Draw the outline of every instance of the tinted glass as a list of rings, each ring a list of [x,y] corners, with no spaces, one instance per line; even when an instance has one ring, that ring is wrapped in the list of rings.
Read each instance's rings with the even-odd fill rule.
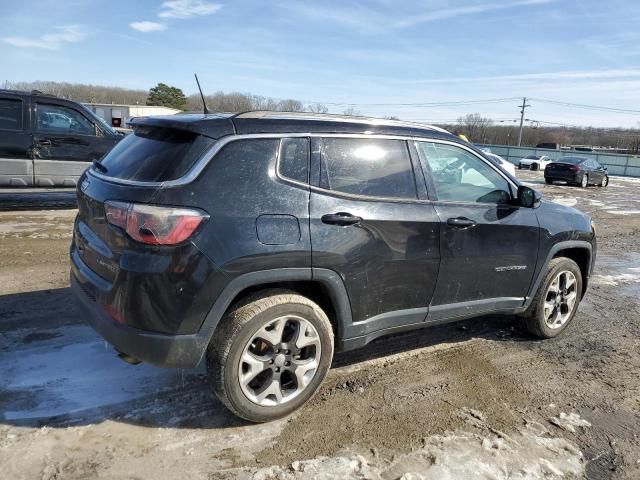
[[[70,108],[56,105],[37,103],[37,131],[65,134],[95,135],[95,125],[79,112]]]
[[[17,99],[0,98],[0,129],[7,130],[23,130],[22,120],[23,116],[22,111],[22,101]]]
[[[341,138],[327,138],[322,140],[321,155],[321,174],[320,187],[335,191],[366,196],[411,199],[417,198],[415,183],[406,141],[397,140],[363,139]]]
[[[540,159],[540,157],[536,155],[529,155],[524,158],[526,159],[531,159],[536,160]]]
[[[430,170],[436,189],[438,200],[478,203],[508,203],[511,199],[510,189],[507,180],[486,163],[476,156],[458,147],[428,142],[416,142],[419,150],[422,161],[426,161]]]
[[[308,159],[309,155],[308,142],[308,138],[285,138],[281,140],[279,156],[279,171],[282,176],[295,180],[306,183],[308,182]]]
[[[571,157],[562,157],[557,160],[557,162],[570,164],[577,165],[585,161],[581,158]]]
[[[101,161],[102,165],[107,168],[106,175],[122,179],[141,181],[164,181],[177,179],[184,175],[193,165],[213,144],[214,140],[194,133],[170,129],[140,126],[136,128],[134,133],[127,136],[116,145]]]

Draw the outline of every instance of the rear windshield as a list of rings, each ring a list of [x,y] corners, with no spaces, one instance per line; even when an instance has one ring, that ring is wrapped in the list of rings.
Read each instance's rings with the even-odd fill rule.
[[[138,126],[134,132],[120,141],[100,162],[107,170],[96,170],[110,177],[121,179],[150,182],[174,180],[183,176],[206,151],[211,147],[215,140],[190,132],[164,128]]]
[[[556,159],[556,163],[561,163],[572,164],[577,165],[581,163],[585,160],[584,158],[570,157],[562,157],[557,160]]]

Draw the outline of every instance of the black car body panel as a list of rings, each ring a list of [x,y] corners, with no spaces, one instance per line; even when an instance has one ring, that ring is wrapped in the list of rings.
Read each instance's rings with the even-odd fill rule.
[[[566,249],[584,260],[585,284],[595,259],[596,245],[590,219],[576,210],[543,201],[539,208],[526,208],[513,203],[469,203],[438,200],[430,171],[416,150],[414,139],[433,142],[466,152],[498,173],[513,199],[519,184],[487,160],[479,150],[443,131],[410,125],[305,115],[264,114],[181,116],[136,120],[136,128],[180,129],[218,140],[205,156],[182,177],[161,183],[109,177],[109,155],[101,168],[93,167],[82,175],[78,188],[79,211],[71,247],[72,287],[92,324],[117,349],[136,358],[163,366],[193,367],[200,360],[221,318],[232,304],[257,289],[288,288],[304,293],[322,306],[334,324],[337,349],[352,349],[388,333],[488,313],[516,313],[527,307],[552,255]],[[106,201],[166,207],[198,208],[209,218],[183,243],[169,246],[141,244],[105,218]],[[392,145],[405,162],[402,170],[371,169],[369,184],[351,177],[329,184],[331,148],[347,138],[357,154],[362,146],[369,152]],[[396,190],[382,197],[362,189],[401,182],[404,177],[409,193],[401,197]],[[288,166],[289,146],[297,152],[295,169]]]
[[[6,90],[0,90],[0,186],[14,186],[73,187],[84,170],[95,160],[100,158],[112,148],[123,136],[108,128],[89,110],[74,102],[49,95]]]

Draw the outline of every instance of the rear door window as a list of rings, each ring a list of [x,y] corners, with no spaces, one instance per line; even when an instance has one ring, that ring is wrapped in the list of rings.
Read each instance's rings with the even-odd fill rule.
[[[107,172],[100,172],[112,178],[146,182],[157,182],[173,180],[180,178],[211,148],[215,140],[195,133],[180,130],[154,127],[138,126],[133,133],[127,136],[116,145],[100,162]]]
[[[358,138],[323,138],[321,149],[320,187],[329,190],[351,194],[373,197],[408,199],[417,199],[415,181],[407,144],[402,140],[397,140]]]
[[[37,131],[46,133],[76,135],[89,135],[93,136],[96,134],[95,125],[82,114],[80,112],[70,108],[59,105],[40,103],[36,103],[36,111]]]
[[[280,143],[280,147],[278,163],[278,169],[280,174],[284,177],[304,183],[308,182],[309,145],[308,138],[283,138]]]
[[[0,98],[0,130],[14,130],[19,131],[23,130],[23,110],[22,101],[18,99],[8,98]]]

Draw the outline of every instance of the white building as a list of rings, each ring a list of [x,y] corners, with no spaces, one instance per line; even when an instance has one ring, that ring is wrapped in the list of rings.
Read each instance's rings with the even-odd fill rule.
[[[117,128],[125,128],[131,118],[143,116],[172,115],[180,112],[180,110],[162,106],[133,105],[113,104],[85,103],[84,105],[92,111],[98,116],[102,118],[109,124]]]

